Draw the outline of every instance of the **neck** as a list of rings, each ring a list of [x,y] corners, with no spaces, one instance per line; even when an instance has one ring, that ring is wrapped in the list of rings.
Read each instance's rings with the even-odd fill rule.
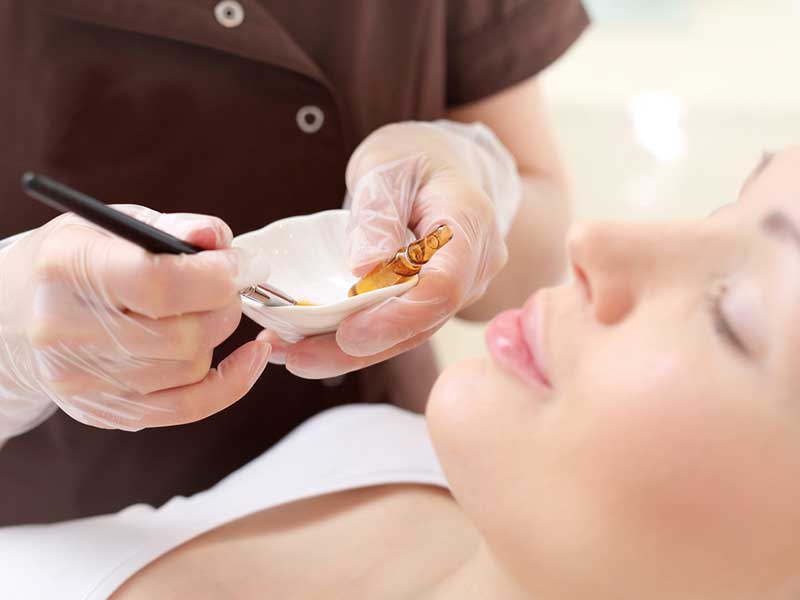
[[[505,570],[497,561],[484,543],[481,543],[470,556],[419,597],[422,600],[532,600],[530,593],[524,590]]]

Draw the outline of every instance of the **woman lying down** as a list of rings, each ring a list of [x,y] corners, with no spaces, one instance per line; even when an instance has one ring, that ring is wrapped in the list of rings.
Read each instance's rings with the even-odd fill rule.
[[[139,504],[117,514],[45,527],[20,527],[2,535],[2,597],[153,599],[174,598],[509,600],[798,600],[800,596],[800,149],[782,152],[763,163],[747,182],[739,200],[702,221],[658,224],[598,224],[578,227],[569,241],[575,282],[536,293],[521,310],[500,314],[487,330],[491,358],[464,362],[443,373],[431,395],[426,418],[386,406],[355,405],[337,408],[312,418],[274,448],[202,494],[173,500],[158,510]],[[20,596],[19,581],[35,580]]]

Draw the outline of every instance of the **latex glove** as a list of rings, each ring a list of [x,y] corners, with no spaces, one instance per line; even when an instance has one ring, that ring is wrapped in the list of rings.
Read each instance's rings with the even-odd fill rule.
[[[270,331],[258,336],[274,343],[274,362],[284,361],[291,372],[306,378],[331,377],[373,364],[410,349],[430,336],[460,309],[480,298],[508,258],[504,238],[512,223],[521,197],[521,184],[513,158],[487,127],[441,121],[434,123],[405,123],[384,127],[367,138],[355,152],[346,171],[352,211],[348,228],[348,257],[354,274],[362,276],[378,262],[391,256],[408,242],[408,228],[421,238],[440,224],[449,224],[455,237],[423,268],[418,285],[410,291],[347,318],[334,334],[310,338],[289,346]]]
[[[0,250],[0,443],[33,427],[59,407],[76,420],[94,426],[132,431],[195,421],[221,410],[245,395],[267,364],[270,346],[256,340],[240,347],[215,369],[209,369],[214,348],[235,330],[242,316],[238,289],[267,279],[268,267],[263,259],[229,248],[233,236],[227,225],[217,218],[190,214],[162,214],[143,207],[128,205],[115,207],[200,247],[216,250],[189,255],[154,255],[73,215],[63,215]]]

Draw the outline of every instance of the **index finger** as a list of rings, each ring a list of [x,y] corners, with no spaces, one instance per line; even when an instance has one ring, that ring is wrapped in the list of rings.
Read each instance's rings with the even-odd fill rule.
[[[154,255],[120,241],[105,257],[102,253],[95,255],[99,277],[105,282],[109,295],[125,308],[152,318],[161,318],[189,313],[216,310],[226,306],[244,287],[266,280],[269,274],[269,264],[247,249],[237,248],[204,251],[191,255]]]
[[[286,351],[285,364],[287,369],[296,376],[308,379],[323,379],[335,377],[379,363],[404,353],[420,345],[434,334],[439,328],[438,327],[418,333],[407,340],[377,354],[358,357],[352,356],[342,351],[337,342],[335,334],[326,334],[305,339],[292,345]],[[269,339],[266,335],[263,339]]]
[[[191,255],[153,255],[127,241],[102,231],[97,231],[76,223],[75,226],[66,225],[55,235],[46,240],[39,261],[39,270],[47,277],[65,278],[69,281],[76,295],[89,305],[97,307],[108,306],[129,310],[153,318],[157,318],[218,309],[230,302],[240,289],[266,278],[269,270],[268,263],[240,249],[228,249],[204,251]]]
[[[234,235],[227,223],[216,216],[194,213],[162,213],[140,205],[124,204],[112,204],[111,207],[178,238],[207,250],[220,249],[230,247]]]
[[[344,352],[354,357],[363,357],[377,354],[414,337],[418,333],[438,327],[448,320],[459,308],[465,295],[465,288],[455,275],[444,270],[431,268],[420,276],[418,285],[400,296],[390,298],[375,306],[368,308],[349,317],[340,324],[336,334],[336,341]]]

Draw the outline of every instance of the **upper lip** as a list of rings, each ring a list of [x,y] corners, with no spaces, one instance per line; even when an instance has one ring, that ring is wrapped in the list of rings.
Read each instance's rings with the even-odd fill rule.
[[[522,308],[520,319],[522,330],[522,335],[530,353],[534,368],[549,387],[551,383],[546,367],[543,362],[542,350],[542,340],[546,339],[545,332],[546,323],[544,317],[545,313],[543,307],[541,293],[536,293],[526,301]]]

